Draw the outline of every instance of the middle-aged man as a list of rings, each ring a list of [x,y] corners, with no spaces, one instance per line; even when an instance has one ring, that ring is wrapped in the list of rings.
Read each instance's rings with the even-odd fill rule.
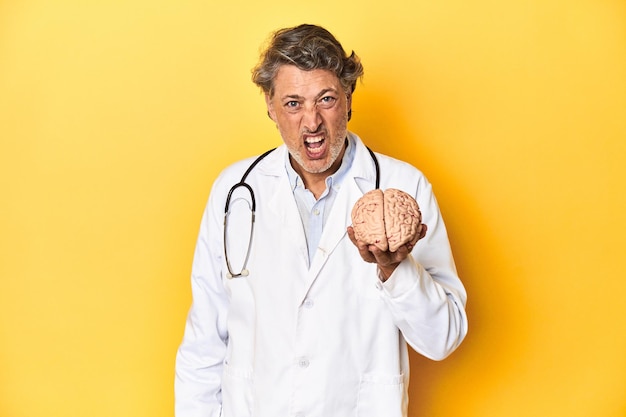
[[[320,26],[304,25],[276,31],[253,73],[253,80],[264,92],[268,114],[277,127],[284,144],[260,159],[250,158],[231,165],[215,181],[202,220],[192,268],[192,302],[182,343],[177,354],[175,388],[177,417],[396,417],[407,416],[409,369],[407,344],[424,356],[440,361],[456,349],[467,334],[466,293],[456,271],[444,224],[429,182],[420,171],[405,162],[370,152],[359,137],[347,129],[356,83],[364,71],[355,52],[348,56],[334,36]],[[351,210],[358,198],[378,186],[383,189],[394,188],[407,192],[418,201],[423,217],[416,244],[406,244],[393,253],[356,239],[351,224]]]

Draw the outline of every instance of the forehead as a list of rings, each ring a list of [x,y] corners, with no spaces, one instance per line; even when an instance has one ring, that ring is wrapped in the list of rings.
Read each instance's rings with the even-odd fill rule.
[[[333,72],[323,69],[317,69],[306,71],[292,65],[282,65],[277,72],[274,81],[274,94],[280,97],[286,95],[298,95],[302,96],[315,95],[321,91],[330,89],[340,91],[341,85],[339,79]]]

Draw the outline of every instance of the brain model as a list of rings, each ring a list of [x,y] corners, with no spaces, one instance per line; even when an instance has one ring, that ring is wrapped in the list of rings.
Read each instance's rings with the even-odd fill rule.
[[[388,250],[394,252],[402,246],[408,243],[415,244],[418,236],[418,228],[421,223],[421,215],[418,204],[412,196],[398,189],[388,189],[383,191],[377,188],[363,195],[355,204],[352,210],[352,224],[356,238],[376,246],[384,251]]]

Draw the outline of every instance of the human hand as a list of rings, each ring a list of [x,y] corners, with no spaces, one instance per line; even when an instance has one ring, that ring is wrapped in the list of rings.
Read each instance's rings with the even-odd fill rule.
[[[382,250],[373,244],[369,244],[361,240],[357,240],[352,226],[348,226],[347,231],[349,238],[359,251],[360,255],[365,262],[377,264],[384,282],[388,279],[396,268],[403,260],[407,258],[415,245],[419,240],[425,237],[428,227],[424,224],[419,224],[417,231],[417,237],[412,241],[400,247],[394,252]]]

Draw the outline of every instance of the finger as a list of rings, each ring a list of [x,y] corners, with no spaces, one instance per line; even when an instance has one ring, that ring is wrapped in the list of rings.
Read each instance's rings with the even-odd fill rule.
[[[375,256],[370,252],[369,245],[361,243],[357,245],[358,250],[360,255],[363,260],[369,263],[376,263],[376,260]]]
[[[362,241],[357,240],[352,226],[347,226],[347,233],[351,241],[357,248],[361,257],[365,261],[369,263],[375,263],[376,259],[370,251],[369,249],[369,245]]]
[[[379,265],[386,266],[396,262],[394,260],[395,253],[388,251],[384,251],[374,245],[370,245],[369,250],[375,259],[375,262]]]
[[[420,224],[421,228],[418,240],[419,240],[425,237],[426,233],[428,228],[426,224]]]
[[[355,235],[354,230],[352,226],[348,226],[347,229],[347,233],[350,239],[354,245],[358,247],[358,243],[356,238]]]
[[[403,246],[399,248],[396,252],[391,253],[390,259],[390,263],[393,264],[398,264],[408,257],[408,255],[410,252],[409,245],[403,245]]]
[[[352,243],[358,248],[360,252],[364,251],[368,252],[368,244],[363,241],[357,239],[355,235],[354,230],[351,226],[348,226],[347,231],[349,237]]]
[[[408,242],[405,246],[407,247],[409,253],[410,252],[411,252],[419,240],[423,239],[425,237],[427,230],[427,226],[424,224],[420,224],[417,230],[417,231],[416,235],[412,241]]]
[[[394,262],[400,262],[406,258],[410,252],[413,246],[409,244],[401,246],[393,255],[393,258]]]

